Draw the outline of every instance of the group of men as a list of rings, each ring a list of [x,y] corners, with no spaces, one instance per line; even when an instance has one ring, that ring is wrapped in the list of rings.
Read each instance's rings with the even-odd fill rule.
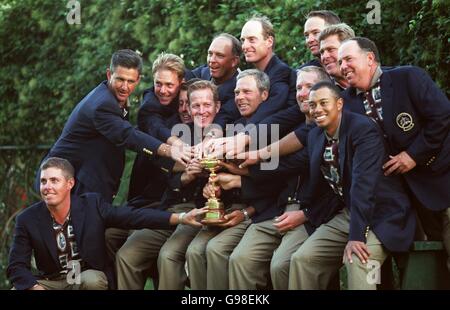
[[[149,276],[156,278],[157,289],[183,289],[187,284],[193,289],[331,289],[342,264],[346,265],[349,289],[375,289],[377,283],[367,275],[391,254],[408,252],[414,239],[442,240],[450,252],[450,140],[450,101],[423,70],[412,66],[382,67],[377,47],[370,39],[359,37],[331,11],[312,11],[307,17],[304,26],[305,42],[314,59],[294,71],[275,55],[275,32],[269,18],[262,16],[251,17],[244,25],[238,39],[225,32],[214,37],[207,52],[207,64],[189,71],[179,56],[162,52],[152,64],[154,86],[145,90],[136,128],[128,120],[128,99],[139,82],[142,71],[142,59],[132,50],[118,50],[112,57],[106,80],[94,89],[74,108],[60,136],[41,164],[36,180],[43,200],[23,211],[17,218],[7,275],[15,289],[107,289],[143,289]],[[126,148],[137,152],[132,171],[127,205],[115,207],[111,205],[119,186]],[[216,195],[225,205],[224,222],[217,225],[201,226],[205,200]],[[201,165],[202,156],[222,156],[244,158],[239,165],[233,160],[223,160],[218,175],[210,178]],[[279,160],[276,169],[266,170],[259,162],[275,157]],[[279,139],[263,130],[266,125],[277,126]],[[241,54],[254,69],[239,70]],[[39,274],[32,274],[30,266],[33,254]]]

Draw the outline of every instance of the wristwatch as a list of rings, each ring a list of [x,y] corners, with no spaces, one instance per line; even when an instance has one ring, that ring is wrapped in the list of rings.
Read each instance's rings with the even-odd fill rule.
[[[247,221],[251,218],[250,217],[246,209],[244,208],[242,209],[241,210],[242,214],[243,213],[245,220],[246,221]]]

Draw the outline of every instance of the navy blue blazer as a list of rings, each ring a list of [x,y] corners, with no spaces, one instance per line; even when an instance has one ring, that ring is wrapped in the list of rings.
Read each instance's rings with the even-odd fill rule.
[[[405,151],[416,161],[417,165],[414,169],[403,175],[409,187],[418,200],[427,208],[433,210],[442,210],[448,208],[450,204],[450,140],[449,136],[450,126],[450,102],[425,71],[417,67],[407,66],[402,66],[383,71],[380,79],[381,101],[383,112],[383,129],[392,156]],[[356,95],[356,88],[350,88],[343,92],[345,109],[365,115],[362,94]],[[412,124],[402,122],[402,117]]]
[[[173,159],[158,156],[150,157],[138,153],[134,161],[131,173],[128,194],[128,204],[132,204],[134,206],[144,206],[154,202],[161,201],[162,196],[168,185],[168,178],[174,164]],[[178,112],[165,120],[165,125],[169,128],[171,128],[177,124],[182,123],[179,117]]]
[[[178,95],[168,106],[161,105],[154,92],[154,87],[144,90],[143,99],[139,109],[137,118],[138,122],[138,128],[142,131],[147,133],[155,137],[164,142],[171,136],[171,128],[166,125],[166,120],[176,114],[178,109]]]
[[[169,105],[165,106],[160,104],[159,100],[154,93],[154,85],[144,91],[142,101],[138,111],[137,119],[138,121],[138,128],[142,131],[151,135],[164,142],[171,136],[171,127],[167,125],[167,119],[178,113],[178,107],[179,105],[178,96],[171,101]],[[185,70],[184,80],[188,80],[195,77],[190,70],[186,69]]]
[[[400,176],[383,176],[381,167],[383,160],[386,156],[381,136],[376,125],[370,120],[365,117],[349,112],[343,112],[339,134],[339,152],[340,174],[343,184],[343,201],[332,191],[328,183],[324,178],[320,168],[324,148],[326,141],[323,130],[318,127],[312,127],[307,137],[308,141],[302,150],[281,158],[279,168],[273,171],[263,171],[255,167],[250,167],[251,177],[259,182],[270,182],[274,177],[283,178],[299,174],[305,178],[300,196],[301,205],[312,228],[316,228],[330,220],[345,206],[350,209],[351,215],[349,240],[366,241],[365,234],[368,228],[373,230],[377,236],[390,251],[407,251],[413,239],[415,227],[415,218],[410,207],[410,202]]]
[[[269,97],[263,102],[261,104],[255,114],[250,118],[250,122],[254,124],[258,124],[263,120],[276,112],[296,104],[296,86],[295,82],[296,78],[295,71],[282,61],[274,54],[264,71],[268,75],[270,82],[270,86]]]
[[[83,192],[97,192],[103,195],[105,201],[112,201],[113,195],[117,192],[124,167],[125,149],[128,149],[150,155],[157,150],[162,142],[138,130],[128,122],[116,99],[107,86],[108,82],[104,81],[79,102],[70,115],[60,136],[48,153],[47,157],[60,157],[69,160],[76,170],[76,180],[83,185]],[[38,172],[36,184],[39,184],[40,172]]]
[[[322,67],[322,65],[319,59],[317,58],[315,58],[299,66],[298,70],[304,67],[311,66]]]
[[[415,218],[402,179],[398,176],[385,177],[382,172],[382,164],[386,154],[378,126],[372,120],[357,114],[343,111],[339,133],[339,155],[340,175],[343,186],[343,197],[345,205],[350,211],[351,217],[350,221],[349,240],[366,241],[366,233],[370,228],[388,250],[395,251],[407,251],[413,240],[415,228]],[[324,178],[320,168],[326,139],[322,128],[316,127],[309,132],[307,150],[304,154],[308,154],[310,167],[308,187],[305,194],[305,203],[307,207],[305,214],[316,227],[323,222],[323,211],[316,207],[314,203],[316,199],[320,199],[319,187],[323,185]]]
[[[260,133],[261,128],[260,124],[269,126],[273,124],[279,125],[279,136],[282,137],[292,130],[302,122],[304,122],[304,116],[299,109],[296,100],[296,74],[294,70],[289,67],[274,54],[265,71],[270,80],[270,87],[269,98],[261,104],[254,116],[250,119],[252,123],[259,125],[255,128]],[[269,128],[266,132],[268,139],[271,139],[271,131]]]
[[[126,229],[141,229],[145,228],[160,229],[166,229],[170,228],[169,221],[171,213],[152,209],[139,209],[127,207],[113,207],[107,203],[97,193],[87,193],[77,197],[72,195],[71,208],[71,219],[80,255],[83,261],[87,264],[88,268],[103,271],[107,276],[110,289],[114,287],[114,278],[113,267],[107,257],[105,243],[105,230],[109,227],[114,227]],[[61,269],[57,257],[57,248],[53,233],[51,216],[44,202],[41,201],[24,210],[17,216],[14,237],[9,257],[9,264],[7,268],[7,276],[16,289],[27,289],[37,284],[36,280],[57,275]],[[33,275],[30,269],[31,257],[33,252],[39,274]]]

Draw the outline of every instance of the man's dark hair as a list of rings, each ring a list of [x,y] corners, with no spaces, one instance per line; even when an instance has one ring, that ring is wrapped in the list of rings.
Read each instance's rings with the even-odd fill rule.
[[[240,58],[240,57],[242,54],[242,46],[241,42],[237,38],[232,35],[228,33],[220,33],[213,38],[213,40],[219,38],[225,38],[231,41],[232,45],[232,54]]]
[[[129,69],[137,69],[140,76],[142,74],[142,70],[143,64],[141,56],[136,52],[129,49],[123,49],[117,51],[112,55],[110,64],[110,68],[111,72],[114,72],[117,67],[120,66]]]
[[[335,97],[337,99],[338,99],[342,98],[340,89],[333,83],[328,81],[323,81],[316,83],[310,90],[310,92],[320,90],[318,89],[326,88],[330,90]]]
[[[185,82],[183,82],[180,86],[180,91],[187,91],[190,85],[191,85],[196,82],[201,81],[203,80],[199,78],[193,78]]]
[[[41,171],[50,168],[57,168],[61,170],[62,170],[64,177],[68,180],[74,177],[74,168],[71,163],[67,160],[62,158],[56,157],[51,157],[49,158],[48,158],[42,163],[40,167]]]
[[[380,64],[380,57],[378,49],[375,43],[371,40],[365,37],[355,37],[347,40],[348,41],[355,41],[358,45],[360,49],[366,52],[371,52],[373,53],[375,57],[375,61]]]
[[[341,21],[337,14],[332,11],[326,10],[315,10],[317,11],[312,11],[306,16],[306,20],[307,19],[314,17],[318,17],[324,20],[326,25],[331,25],[341,23]]]

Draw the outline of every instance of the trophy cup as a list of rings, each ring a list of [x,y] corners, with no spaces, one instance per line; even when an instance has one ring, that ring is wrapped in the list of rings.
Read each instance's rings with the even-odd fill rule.
[[[205,217],[201,222],[206,225],[214,225],[223,223],[227,220],[224,219],[224,206],[222,202],[215,196],[215,192],[213,192],[212,197],[209,198],[205,205],[208,209],[207,214],[206,212]],[[210,158],[205,158],[201,160],[201,164],[204,168],[210,172],[210,176],[214,177],[216,175],[215,171],[217,170],[219,161],[218,159]],[[209,182],[215,189],[215,182]]]

